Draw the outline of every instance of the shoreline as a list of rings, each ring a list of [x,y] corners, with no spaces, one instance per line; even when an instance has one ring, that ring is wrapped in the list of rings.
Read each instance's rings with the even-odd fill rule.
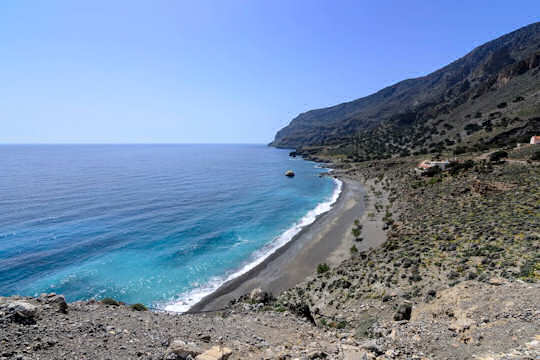
[[[273,240],[257,251],[259,255],[244,264],[233,272],[220,278],[216,278],[211,281],[205,286],[194,289],[188,293],[188,301],[182,301],[170,302],[162,306],[158,306],[161,310],[170,312],[183,313],[189,312],[194,306],[217,291],[226,284],[248,273],[263,263],[276,252],[295,239],[296,236],[316,221],[321,216],[331,211],[340,198],[343,191],[343,181],[333,176],[323,176],[332,180],[335,186],[332,195],[328,198],[316,205],[316,207],[310,210],[295,223],[277,236]],[[322,174],[327,175],[333,169],[329,169],[329,171]],[[328,168],[317,165],[316,167],[327,169]]]
[[[227,281],[212,292],[190,307],[187,313],[217,310],[227,307],[230,301],[248,293],[257,287],[276,296],[283,291],[296,285],[308,277],[315,274],[317,265],[326,262],[332,265],[338,265],[343,259],[343,253],[348,254],[349,248],[354,242],[351,231],[355,219],[365,218],[365,210],[364,195],[368,190],[359,181],[341,177],[336,177],[342,184],[341,192],[330,210],[318,215],[314,221],[300,230],[292,239],[277,249],[260,263],[251,269],[237,277]],[[385,239],[376,236],[355,244],[362,249],[380,245]]]
[[[330,198],[325,201],[318,203],[316,207],[308,211],[304,216],[260,250],[266,249],[263,254],[242,266],[231,274],[215,280],[213,285],[209,285],[205,287],[194,289],[190,294],[194,299],[191,303],[181,302],[175,302],[167,304],[161,309],[168,312],[185,313],[192,311],[193,307],[214,294],[224,286],[240,278],[254,270],[265,262],[281,249],[285,248],[291,242],[306,228],[312,225],[321,216],[331,211],[339,200],[343,191],[343,181],[331,175],[330,179],[335,183],[335,187]]]

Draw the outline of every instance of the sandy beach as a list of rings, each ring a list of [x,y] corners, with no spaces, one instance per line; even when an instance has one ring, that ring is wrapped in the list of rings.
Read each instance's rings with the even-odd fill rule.
[[[338,264],[349,256],[349,249],[354,243],[360,251],[381,245],[385,240],[385,234],[382,228],[382,222],[378,217],[374,219],[368,219],[366,215],[373,203],[365,200],[370,196],[370,191],[359,182],[348,178],[340,178],[343,182],[342,192],[331,210],[321,215],[310,225],[306,227],[288,243],[280,248],[263,262],[248,272],[224,284],[213,293],[204,298],[190,309],[191,312],[213,310],[226,307],[231,300],[248,293],[253,289],[258,288],[276,295],[282,291],[294,286],[315,272],[318,264],[325,262],[332,266]],[[364,226],[362,235],[364,239],[362,242],[355,242],[352,235],[351,230],[355,219],[360,220]]]

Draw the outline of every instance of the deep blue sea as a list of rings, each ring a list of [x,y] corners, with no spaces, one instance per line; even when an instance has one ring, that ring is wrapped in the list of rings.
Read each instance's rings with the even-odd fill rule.
[[[323,170],[314,163],[288,157],[288,151],[260,145],[2,145],[0,152],[0,295],[35,295],[44,292],[63,293],[69,301],[94,298],[112,297],[128,303],[141,303],[170,310],[183,311],[228,279],[248,270],[287,241],[318,214],[328,210],[337,197],[340,185],[330,178],[317,176]],[[289,169],[295,170],[296,178],[286,178],[283,173]]]

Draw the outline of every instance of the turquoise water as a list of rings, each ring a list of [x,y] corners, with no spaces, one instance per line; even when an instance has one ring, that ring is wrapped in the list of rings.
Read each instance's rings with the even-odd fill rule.
[[[69,301],[93,298],[111,297],[130,303],[142,302],[148,305],[182,311],[225,281],[247,270],[289,239],[319,213],[326,211],[337,196],[337,185],[332,179],[317,176],[325,169],[317,168],[314,163],[288,157],[288,151],[257,145],[9,145],[0,148],[0,295],[34,295],[44,292],[57,292],[65,295]],[[291,179],[282,174],[292,168],[297,176]]]

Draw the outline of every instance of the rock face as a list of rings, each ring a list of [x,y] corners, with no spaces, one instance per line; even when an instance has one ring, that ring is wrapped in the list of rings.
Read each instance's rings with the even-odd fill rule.
[[[429,130],[435,133],[442,146],[451,146],[455,144],[455,135],[468,125],[466,138],[481,127],[486,129],[483,140],[494,138],[501,132],[491,131],[498,118],[514,119],[519,111],[528,110],[532,117],[538,116],[535,95],[539,88],[540,49],[540,23],[537,22],[482,45],[456,61],[426,76],[403,81],[383,89],[372,95],[349,102],[326,108],[308,111],[299,115],[277,133],[271,145],[278,147],[299,149],[304,146],[314,146],[344,144],[351,145],[351,134],[359,134],[359,141],[352,145],[368,152],[383,151],[395,154],[414,148],[419,149],[427,145],[427,139],[420,138]],[[406,146],[405,150],[402,146],[387,147],[390,141]],[[505,105],[514,99],[520,99],[519,104]],[[521,119],[520,124],[526,124],[529,119]]]

